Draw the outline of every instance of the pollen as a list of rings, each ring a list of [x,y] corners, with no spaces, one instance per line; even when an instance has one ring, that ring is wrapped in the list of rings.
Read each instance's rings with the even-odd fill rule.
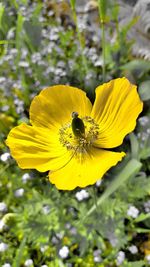
[[[85,132],[83,136],[76,136],[73,131],[72,128],[72,123],[71,121],[66,124],[60,128],[59,133],[60,137],[59,139],[61,144],[69,150],[76,151],[80,153],[85,153],[88,149],[88,148],[92,146],[95,140],[96,141],[98,139],[99,131],[99,126],[90,116],[86,116],[81,118],[84,124],[85,130]]]

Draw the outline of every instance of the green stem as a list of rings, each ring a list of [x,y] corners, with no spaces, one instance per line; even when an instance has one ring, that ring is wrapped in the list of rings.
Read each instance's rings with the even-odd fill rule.
[[[102,72],[103,82],[105,82],[106,78],[106,59],[105,44],[105,4],[104,0],[98,0],[99,13],[100,21],[102,29],[102,55],[103,61]]]
[[[97,200],[96,189],[93,185],[92,190],[93,188],[93,196],[96,209],[96,210],[98,214],[98,205]]]
[[[103,63],[102,70],[103,78],[103,82],[105,82],[106,78],[106,64],[105,49],[105,31],[104,22],[102,22],[102,49]]]
[[[84,44],[82,40],[82,38],[78,25],[78,20],[75,7],[75,2],[77,1],[71,0],[70,0],[72,12],[73,12],[73,17],[76,28],[78,38],[80,46],[81,53],[83,65],[86,73],[88,72],[88,69],[86,57],[84,55],[84,48],[85,48]]]
[[[15,40],[0,40],[0,45],[10,44],[14,44],[15,42]]]
[[[88,189],[88,190],[90,194],[90,196],[91,196],[93,200],[96,213],[99,214],[98,206],[97,202],[98,204],[97,199],[96,189],[94,185],[92,186]]]
[[[10,164],[6,164],[0,171],[0,175],[4,173],[5,170],[9,168]]]

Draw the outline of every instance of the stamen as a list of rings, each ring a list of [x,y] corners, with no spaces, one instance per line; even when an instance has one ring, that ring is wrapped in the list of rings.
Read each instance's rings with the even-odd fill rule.
[[[90,146],[92,146],[94,142],[98,137],[99,133],[99,127],[91,117],[87,116],[80,119],[79,117],[78,119],[78,115],[72,114],[72,118],[74,115],[74,118],[73,117],[72,122],[66,124],[59,130],[60,138],[60,140],[59,138],[61,144],[66,147],[67,150],[72,150],[73,152],[75,151],[81,153],[86,153],[86,152]],[[81,125],[79,121],[78,121],[74,123],[73,119],[77,119],[81,120]],[[81,127],[85,126],[84,127],[84,128]],[[75,126],[75,131],[74,129]]]

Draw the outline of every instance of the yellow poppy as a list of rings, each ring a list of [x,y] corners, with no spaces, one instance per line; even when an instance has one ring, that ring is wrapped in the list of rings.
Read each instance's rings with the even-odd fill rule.
[[[24,123],[12,129],[9,134],[6,142],[10,149],[12,155],[16,160],[20,168],[27,169],[27,168],[36,169],[41,172],[49,171],[49,179],[51,183],[55,184],[58,189],[67,190],[71,190],[78,186],[83,187],[94,184],[99,179],[113,166],[125,156],[125,152],[114,152],[107,150],[118,146],[122,144],[124,137],[134,129],[136,125],[136,120],[143,107],[143,103],[141,102],[136,89],[136,86],[131,84],[126,78],[117,78],[96,88],[96,98],[93,107],[85,92],[77,88],[66,85],[56,85],[42,90],[40,94],[33,99],[30,109],[30,118],[31,126]]]

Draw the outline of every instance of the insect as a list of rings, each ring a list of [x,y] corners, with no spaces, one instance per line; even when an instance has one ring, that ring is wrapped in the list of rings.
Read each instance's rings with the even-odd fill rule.
[[[84,137],[85,135],[85,127],[83,122],[78,116],[80,115],[76,112],[72,112],[72,119],[73,117],[71,125],[72,126],[72,130],[75,136],[78,137]]]

